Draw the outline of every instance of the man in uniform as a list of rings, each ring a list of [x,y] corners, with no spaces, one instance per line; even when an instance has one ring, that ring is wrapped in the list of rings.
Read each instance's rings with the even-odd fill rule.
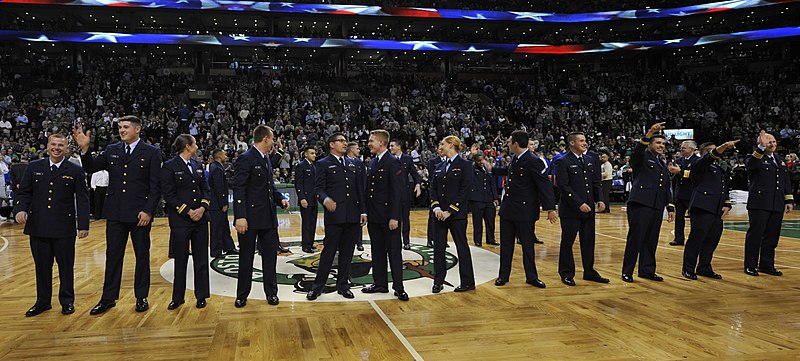
[[[627,211],[629,228],[624,255],[621,279],[626,282],[633,282],[633,273],[638,258],[640,264],[638,276],[644,278],[656,281],[663,281],[662,277],[656,274],[656,261],[655,256],[665,206],[668,211],[668,221],[673,222],[675,215],[669,179],[669,173],[663,157],[665,149],[666,139],[663,134],[656,134],[664,128],[664,123],[658,123],[653,125],[634,148],[631,157],[631,163],[633,170],[632,188],[627,203]]]
[[[432,211],[429,211],[428,219],[427,232],[427,248],[433,248],[434,246],[433,239],[435,235],[436,218]],[[429,161],[427,167],[428,175],[428,179],[429,185],[432,180],[436,169],[439,163],[440,163],[446,160],[442,155],[438,153],[439,151],[437,146],[437,154],[431,157]],[[431,192],[430,185],[428,191]]]
[[[357,167],[362,174],[366,174],[366,169],[360,154],[361,150],[359,144],[356,142],[348,142],[347,147],[347,151],[346,155],[348,159]],[[364,251],[363,242],[363,233],[360,233],[358,238],[356,240],[356,246],[358,251]],[[364,184],[361,189],[363,190],[367,185]],[[362,177],[362,181],[366,182],[366,179]]]
[[[409,300],[408,294],[404,291],[403,280],[402,251],[399,224],[401,212],[401,201],[405,187],[406,180],[403,176],[402,165],[399,160],[388,154],[387,147],[389,140],[389,133],[384,130],[372,130],[368,145],[374,156],[368,169],[366,193],[366,206],[368,218],[368,231],[371,239],[374,284],[362,289],[362,293],[388,293],[387,256],[393,280],[394,295],[399,299],[405,301]]]
[[[568,135],[569,152],[556,161],[556,180],[561,193],[558,210],[561,221],[562,234],[559,259],[559,274],[563,283],[569,286],[574,286],[575,264],[572,250],[576,235],[580,235],[580,247],[583,269],[583,279],[601,283],[608,283],[609,279],[601,277],[594,267],[595,231],[595,212],[603,212],[606,206],[602,194],[602,181],[598,166],[598,160],[593,153],[587,152],[588,146],[584,133],[575,132]]]
[[[237,293],[235,307],[240,308],[245,306],[252,287],[253,262],[257,244],[261,251],[263,278],[263,285],[267,300],[270,305],[279,304],[276,266],[279,241],[276,205],[288,210],[289,203],[274,186],[272,162],[268,158],[274,144],[274,131],[266,125],[258,125],[253,131],[253,146],[236,160],[233,186],[234,198],[234,224],[238,234],[240,248]]]
[[[53,134],[48,137],[47,149],[49,157],[31,162],[26,169],[15,193],[15,205],[14,209],[16,222],[24,226],[24,233],[30,236],[30,244],[35,266],[37,293],[36,303],[26,312],[25,316],[34,316],[52,308],[51,304],[52,292],[52,270],[54,257],[58,264],[60,284],[58,297],[62,308],[62,314],[74,314],[74,266],[76,234],[80,239],[89,235],[89,200],[85,174],[80,166],[64,160],[68,145],[66,137],[61,134]]]
[[[404,179],[407,179],[404,185],[404,190],[402,200],[402,217],[401,221],[403,249],[410,250],[410,212],[414,199],[421,195],[421,179],[411,156],[404,153],[403,141],[395,139],[390,142],[389,149],[390,153],[401,162]]]
[[[140,135],[142,128],[141,120],[134,116],[124,116],[118,119],[120,142],[109,145],[103,153],[94,158],[89,152],[91,131],[84,132],[80,123],[74,128],[73,136],[81,151],[81,160],[84,170],[89,173],[106,169],[109,174],[109,184],[103,212],[107,220],[106,227],[106,264],[103,293],[99,302],[89,313],[93,315],[101,314],[114,307],[119,296],[123,262],[127,241],[130,235],[136,259],[134,278],[134,292],[136,299],[136,312],[143,312],[149,309],[148,297],[150,282],[150,232],[152,224],[152,217],[160,200],[160,171],[162,159],[160,149],[140,140]]]
[[[314,164],[316,157],[316,149],[312,146],[307,146],[303,152],[304,160],[297,165],[295,172],[295,186],[300,206],[301,221],[302,225],[301,230],[301,245],[304,253],[314,253],[314,240],[318,211],[317,199],[314,190],[316,179],[316,170]]]
[[[486,228],[486,244],[497,245],[494,235],[495,229],[496,206],[498,202],[497,188],[495,185],[494,177],[483,165],[484,155],[479,151],[472,154],[472,160],[474,163],[472,183],[469,199],[469,206],[472,214],[473,238],[475,245],[481,247],[483,235],[483,227],[484,221]]]
[[[775,268],[775,250],[779,240],[784,211],[788,214],[793,208],[793,197],[788,169],[785,163],[774,154],[777,144],[774,136],[761,130],[758,140],[758,145],[751,155],[745,157],[745,166],[748,172],[749,188],[747,207],[749,219],[749,228],[746,235],[744,265],[746,274],[753,276],[758,276],[760,272],[781,277],[782,272]]]
[[[698,275],[721,280],[722,276],[714,272],[711,263],[714,252],[719,243],[723,228],[723,221],[732,207],[729,197],[728,174],[718,163],[726,149],[733,148],[738,140],[725,143],[718,147],[711,143],[706,143],[701,146],[701,157],[693,163],[690,178],[692,185],[692,193],[688,208],[691,221],[691,230],[684,251],[682,275],[687,279],[696,280]]]
[[[510,165],[506,167],[492,167],[487,161],[486,164],[495,176],[507,176],[505,192],[500,204],[500,262],[499,275],[495,282],[496,287],[504,285],[509,281],[516,238],[522,241],[523,261],[526,278],[526,283],[539,288],[545,288],[546,284],[539,279],[535,263],[534,244],[535,222],[540,216],[539,205],[548,213],[548,219],[552,225],[557,221],[553,188],[545,173],[544,164],[534,156],[528,148],[529,137],[526,131],[513,131],[508,140],[509,150],[513,155]]]
[[[674,182],[674,186],[673,191],[675,203],[676,216],[675,221],[675,239],[668,244],[675,246],[679,246],[684,244],[685,237],[684,233],[685,227],[685,217],[692,192],[692,183],[690,179],[692,164],[700,158],[694,153],[697,149],[697,145],[695,141],[689,140],[682,142],[680,150],[681,157],[668,165],[668,170],[672,175]]]
[[[209,168],[210,205],[209,207],[210,229],[210,248],[212,257],[220,257],[224,254],[232,255],[238,253],[231,235],[227,213],[229,208],[228,200],[229,192],[229,187],[223,165],[228,159],[227,153],[220,149],[216,149],[211,152],[213,160]]]
[[[350,289],[349,279],[351,263],[356,241],[361,236],[361,227],[367,223],[366,207],[364,197],[363,168],[358,166],[346,157],[347,139],[342,133],[337,132],[328,137],[327,142],[329,149],[329,155],[317,162],[317,174],[315,191],[318,195],[318,199],[325,209],[325,231],[324,246],[320,259],[316,278],[307,296],[307,300],[314,300],[323,292],[330,273],[335,255],[338,250],[338,271],[336,285],[337,293],[348,299],[355,298]]]

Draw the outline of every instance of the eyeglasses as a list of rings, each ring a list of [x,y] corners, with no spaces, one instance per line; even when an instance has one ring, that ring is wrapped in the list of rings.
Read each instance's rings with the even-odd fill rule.
[[[342,138],[340,139],[336,139],[331,142],[347,142],[347,140]]]

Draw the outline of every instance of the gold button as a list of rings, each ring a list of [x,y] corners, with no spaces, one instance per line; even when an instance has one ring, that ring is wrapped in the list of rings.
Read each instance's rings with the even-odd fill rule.
[[[49,205],[46,207],[49,209],[53,208]]]
[[[345,195],[348,197],[351,195],[348,193]]]
[[[127,191],[124,189],[121,191],[124,193]]]
[[[123,176],[127,176],[127,173],[125,172],[124,171]]]
[[[127,163],[125,166],[124,164],[124,168],[127,168],[128,167]]]
[[[50,182],[49,185],[51,185],[51,186],[55,184],[52,182]]]
[[[48,201],[51,201],[52,199],[53,198],[48,198]]]
[[[49,193],[53,193],[53,190],[49,190]]]
[[[128,183],[125,181],[122,182],[123,186],[124,185]]]
[[[194,179],[193,181],[192,179],[192,183],[195,183]]]
[[[193,199],[194,202],[197,202],[197,199]]]
[[[194,193],[196,193],[196,190],[194,189],[191,191]]]

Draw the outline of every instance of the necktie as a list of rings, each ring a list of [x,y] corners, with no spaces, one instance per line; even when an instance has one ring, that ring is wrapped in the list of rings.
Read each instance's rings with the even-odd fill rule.
[[[517,159],[517,156],[515,155],[513,155],[509,166],[511,168],[513,167]]]
[[[581,155],[579,158],[578,156],[578,160],[581,166],[583,167],[585,166],[584,159]]]
[[[194,171],[190,162],[187,161],[186,164],[190,172],[190,174],[193,174]]]
[[[341,164],[342,164],[342,166],[346,168],[346,166],[345,162],[344,157],[342,157],[339,159]]]
[[[130,145],[126,145],[126,155],[130,155],[131,153],[131,149]]]
[[[448,172],[451,164],[451,160],[448,159],[446,162],[446,167],[445,171]]]
[[[777,168],[778,167],[777,162],[774,156],[770,156],[772,157],[769,157],[772,164],[774,166]]]
[[[52,165],[51,166],[51,171],[53,172],[57,171],[58,167],[58,166],[54,164]]]

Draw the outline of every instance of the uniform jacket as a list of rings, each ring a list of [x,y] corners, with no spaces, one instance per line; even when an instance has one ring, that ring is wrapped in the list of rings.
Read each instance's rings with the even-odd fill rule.
[[[77,217],[77,229],[84,230],[89,230],[89,197],[86,182],[86,176],[81,167],[65,159],[56,171],[52,173],[49,162],[49,157],[30,162],[14,195],[15,201],[14,213],[24,211],[28,213],[28,220],[24,228],[24,233],[30,236],[52,238],[76,237],[76,215]]]
[[[160,150],[155,147],[140,140],[130,156],[126,154],[124,142],[119,142],[109,145],[103,153],[95,157],[88,153],[81,155],[82,164],[85,171],[91,173],[105,169],[109,174],[109,184],[103,210],[103,214],[108,220],[133,223],[138,222],[138,213],[143,211],[153,216],[160,199],[160,171],[162,159]]]
[[[298,199],[298,201],[302,200],[306,200],[310,206],[314,206],[317,203],[316,194],[314,190],[316,181],[316,167],[307,160],[302,160],[297,166],[295,170],[295,187]]]
[[[456,156],[450,165],[449,169],[447,169],[447,161],[442,162],[437,165],[431,179],[430,197],[432,210],[438,207],[444,211],[449,211],[451,214],[450,218],[455,220],[460,219],[466,219],[468,211],[468,197],[472,186],[473,166],[471,162],[465,160],[460,156]]]
[[[315,188],[320,204],[324,204],[325,198],[330,198],[337,203],[335,212],[324,210],[325,224],[360,223],[360,214],[366,214],[366,205],[364,197],[364,166],[356,163],[344,156],[345,165],[341,164],[332,153],[316,162],[317,171]]]
[[[731,207],[728,184],[728,173],[715,161],[720,159],[721,155],[715,149],[703,156],[694,162],[690,176],[692,187],[692,192],[689,204],[689,212],[698,209],[721,216],[723,207]]]
[[[234,219],[247,218],[249,229],[263,230],[277,227],[277,218],[276,205],[281,206],[283,198],[282,194],[274,188],[272,161],[265,159],[255,147],[251,148],[240,155],[235,164],[235,171],[233,184],[234,200]]]
[[[570,152],[556,160],[556,178],[560,194],[559,209],[559,216],[563,218],[577,218],[592,217],[594,213],[595,203],[601,201],[605,202],[602,189],[602,177],[598,169],[599,161],[593,154],[589,153],[582,155],[584,161],[582,165],[574,153]],[[580,212],[580,206],[585,203],[594,210],[588,213]]]
[[[387,223],[391,219],[399,220],[401,216],[401,201],[403,194],[406,190],[407,179],[403,176],[404,172],[400,161],[387,152],[378,162],[377,155],[373,158],[367,171],[366,204],[368,218],[370,222]]]
[[[208,180],[210,191],[210,210],[221,211],[223,207],[228,206],[229,186],[225,173],[224,167],[218,162],[212,162],[209,168]]]
[[[202,218],[196,222],[191,220],[188,214],[190,210],[202,207],[209,211],[211,194],[202,165],[199,161],[192,159],[188,160],[192,170],[190,171],[185,162],[179,155],[163,163],[161,170],[161,185],[169,220],[170,227],[188,227],[208,222],[208,214],[204,213]]]
[[[748,171],[749,191],[747,209],[764,210],[778,212],[783,212],[785,204],[793,202],[793,198],[789,171],[784,161],[776,157],[774,165],[765,154],[765,150],[762,150],[757,147],[753,152],[745,158],[745,165]]]
[[[630,162],[632,169],[632,186],[627,203],[629,204],[634,203],[657,209],[662,209],[667,206],[670,211],[674,211],[673,199],[668,169],[664,161],[648,150],[648,146],[651,140],[648,138],[642,138],[638,144],[634,147]]]
[[[498,176],[507,176],[504,195],[500,205],[499,215],[508,221],[523,222],[534,222],[540,218],[539,205],[546,210],[555,210],[555,197],[552,183],[548,180],[543,162],[535,157],[528,149],[507,167],[496,167],[492,168],[492,174]]]

